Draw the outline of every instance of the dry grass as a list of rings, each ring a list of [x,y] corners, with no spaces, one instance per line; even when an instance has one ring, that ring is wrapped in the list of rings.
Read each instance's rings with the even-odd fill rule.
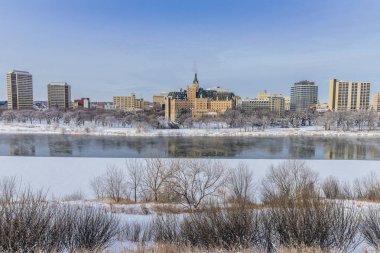
[[[121,253],[176,253],[180,252],[199,253],[213,253],[211,252],[220,253],[264,253],[266,252],[261,250],[245,249],[238,249],[228,250],[218,249],[208,250],[199,248],[183,246],[179,245],[163,244],[159,244],[161,245],[156,245],[152,247],[141,247],[137,249],[133,250],[128,250],[126,249],[121,251]],[[318,248],[303,247],[305,248],[282,248],[275,252],[280,253],[327,253]],[[335,253],[333,250],[329,253]]]

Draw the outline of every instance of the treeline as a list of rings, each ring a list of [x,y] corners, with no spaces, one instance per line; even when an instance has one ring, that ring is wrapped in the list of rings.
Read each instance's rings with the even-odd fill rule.
[[[125,169],[109,165],[105,173],[94,178],[90,182],[90,186],[97,199],[109,199],[116,203],[126,201],[131,202],[149,202],[181,204],[185,208],[189,210],[201,209],[211,204],[235,204],[252,206],[265,205],[272,205],[300,198],[316,198],[336,200],[349,200],[380,201],[380,180],[374,171],[368,175],[349,181],[341,181],[332,175],[321,180],[316,172],[309,168],[305,162],[296,160],[290,160],[269,168],[265,176],[260,181],[256,180],[253,173],[254,169],[244,163],[240,163],[235,166],[230,166],[221,160],[203,159],[174,159],[148,158],[143,160],[139,159],[128,159]]]
[[[362,178],[355,179],[353,183],[341,182],[332,176],[320,181],[318,174],[301,161],[287,161],[275,166],[271,166],[263,179],[255,182],[251,169],[246,164],[240,164],[235,168],[227,166],[219,161],[205,160],[165,160],[154,158],[139,162],[138,160],[128,163],[126,175],[121,169],[109,168],[105,174],[93,180],[91,184],[98,198],[108,198],[118,202],[125,200],[179,204],[183,205],[188,212],[180,216],[176,214],[159,214],[150,226],[139,230],[139,235],[134,238],[152,238],[157,243],[208,249],[222,249],[230,251],[248,249],[260,252],[274,252],[282,248],[293,248],[300,249],[304,247],[318,249],[324,252],[350,252],[363,242],[377,249],[380,247],[380,217],[377,206],[359,209],[352,200],[380,201],[380,181],[374,173]]]
[[[164,112],[152,110],[132,112],[128,112],[113,110],[108,110],[92,109],[90,110],[70,110],[66,111],[58,110],[49,110],[41,111],[31,110],[11,111],[5,110],[0,112],[0,121],[11,123],[13,122],[34,124],[39,123],[68,125],[73,124],[79,127],[86,125],[106,127],[128,127],[158,129],[183,128],[238,128],[244,131],[264,130],[268,128],[297,128],[303,126],[319,126],[326,130],[341,130],[345,131],[360,130],[376,130],[379,126],[379,116],[374,111],[342,112],[322,112],[310,111],[293,113],[289,112],[279,113],[261,110],[255,111],[249,111],[229,110],[225,114],[215,117],[210,117],[206,116],[195,118],[189,112],[185,111],[179,114],[175,122],[169,122],[165,120]]]

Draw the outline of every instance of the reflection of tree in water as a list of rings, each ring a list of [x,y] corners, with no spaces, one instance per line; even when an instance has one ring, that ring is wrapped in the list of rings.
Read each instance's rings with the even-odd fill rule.
[[[158,137],[98,137],[94,139],[94,143],[96,147],[100,147],[103,152],[108,152],[113,150],[119,155],[117,156],[122,156],[128,153],[127,151],[131,150],[142,156],[148,157],[150,155],[157,155],[164,156],[165,150],[163,149],[165,141],[164,138]]]
[[[79,136],[79,138],[73,140],[73,144],[76,149],[78,150],[79,154],[86,150],[90,147],[92,147],[91,142],[91,138],[88,136]]]
[[[316,150],[314,139],[310,138],[296,137],[291,137],[290,139],[289,137],[288,157],[294,159],[306,158],[305,159],[315,158]]]
[[[249,153],[252,158],[256,158],[258,152],[266,151],[272,153],[282,152],[283,147],[282,142],[274,141],[268,138],[262,139],[264,138],[224,137],[188,137],[184,138],[181,137],[177,138],[169,138],[167,142],[167,152],[170,157],[235,157],[244,151],[249,150]]]
[[[36,152],[35,143],[35,139],[33,135],[13,135],[10,137],[9,144],[9,154],[13,156],[35,156]]]
[[[69,136],[65,135],[56,135],[52,136],[48,135],[48,142],[49,152],[50,156],[72,156],[73,154],[73,138]]]

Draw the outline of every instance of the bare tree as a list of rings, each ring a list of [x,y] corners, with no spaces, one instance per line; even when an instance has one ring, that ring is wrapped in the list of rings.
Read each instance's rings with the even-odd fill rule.
[[[138,196],[139,191],[141,190],[142,178],[143,172],[145,167],[143,165],[139,160],[133,159],[129,159],[131,160],[127,160],[127,168],[128,186],[132,191],[133,198],[135,202],[137,202]]]
[[[317,195],[316,188],[318,180],[318,175],[309,168],[303,161],[295,160],[289,160],[278,164],[280,165],[270,167],[268,172],[262,182],[262,187],[261,191],[262,197],[262,201],[266,204],[287,201],[292,201],[308,197],[313,197]]]
[[[158,202],[165,186],[165,184],[168,184],[170,178],[173,174],[173,168],[166,163],[163,159],[159,158],[150,158],[145,160],[145,170],[143,176],[143,185],[144,189],[148,196],[152,197],[155,202]]]
[[[171,185],[172,190],[181,196],[186,205],[190,209],[195,209],[199,208],[203,201],[207,198],[214,195],[220,188],[223,182],[222,180],[224,175],[224,167],[220,161],[192,159],[194,160],[183,161],[173,175]]]
[[[90,186],[95,195],[97,199],[101,199],[105,197],[105,189],[103,175],[93,178],[90,182]]]
[[[244,204],[252,200],[253,190],[253,172],[246,163],[239,163],[237,167],[229,170],[229,174],[227,178],[227,187],[229,190],[230,197],[236,202],[240,204]]]

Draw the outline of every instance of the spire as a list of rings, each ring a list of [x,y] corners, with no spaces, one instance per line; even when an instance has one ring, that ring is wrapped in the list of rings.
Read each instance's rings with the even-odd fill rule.
[[[197,77],[197,73],[195,73],[195,75],[193,83],[196,84],[194,83],[199,84]]]

